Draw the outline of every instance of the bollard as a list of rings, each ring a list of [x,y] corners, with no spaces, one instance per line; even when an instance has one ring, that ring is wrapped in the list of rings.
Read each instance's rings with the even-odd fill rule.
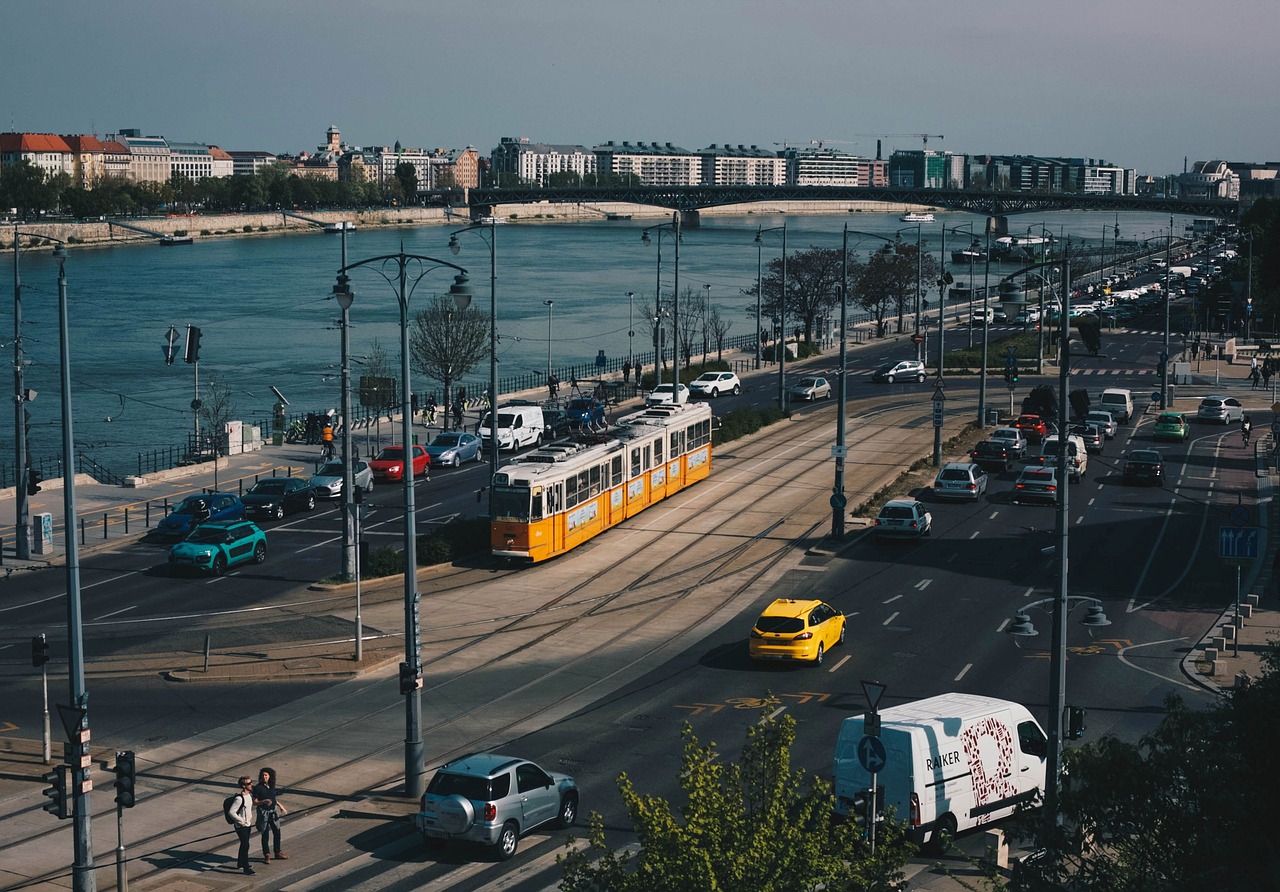
[[[206,634],[205,638],[204,655],[204,672],[207,674],[209,667],[211,640],[211,635]]]
[[[0,537],[0,566],[4,566],[4,542],[3,537]]]
[[[1226,650],[1226,640],[1224,636],[1214,636],[1212,639],[1212,645],[1214,649],[1220,653]]]
[[[1237,628],[1241,628],[1245,625],[1244,620],[1244,616],[1238,612],[1232,617],[1232,622]]]
[[[103,537],[105,541],[108,537],[108,531],[109,519],[108,512],[103,512]]]
[[[1216,647],[1204,647],[1204,659],[1209,662],[1213,663],[1217,659],[1219,651]]]
[[[85,546],[86,542],[86,524],[84,518],[80,518],[80,544]]]
[[[1001,869],[1009,869],[1008,847],[1003,830],[999,829],[985,831],[984,837],[985,861]]]
[[[1255,608],[1257,608],[1259,604],[1260,598],[1259,594],[1255,593],[1250,593],[1245,596],[1246,603]]]
[[[1239,605],[1239,609],[1242,619],[1248,619],[1252,617],[1253,605],[1247,603]]]
[[[1222,637],[1228,641],[1233,641],[1236,637],[1236,627],[1231,624],[1223,624],[1222,629],[1223,635]]]

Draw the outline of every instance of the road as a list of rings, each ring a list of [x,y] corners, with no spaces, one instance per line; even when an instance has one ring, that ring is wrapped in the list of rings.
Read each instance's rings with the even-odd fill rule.
[[[517,751],[580,778],[586,808],[601,810],[612,827],[622,818],[612,779],[624,768],[642,790],[671,796],[682,721],[731,757],[770,694],[802,721],[795,762],[824,775],[839,718],[861,709],[859,678],[874,677],[889,686],[888,703],[957,688],[1022,699],[1044,720],[1047,668],[1042,649],[1016,647],[999,630],[1013,609],[1050,591],[1052,569],[1039,551],[1052,527],[1052,510],[1008,505],[1001,497],[1005,479],[979,507],[931,505],[939,532],[919,545],[885,547],[856,536],[836,553],[813,549],[829,521],[831,406],[801,410],[797,420],[719,450],[714,478],[560,560],[519,572],[478,566],[424,578],[424,655],[427,665],[426,730],[429,765],[481,746]],[[93,681],[95,740],[139,749],[143,774],[139,806],[127,815],[136,875],[157,882],[193,871],[223,873],[228,848],[216,804],[229,777],[262,763],[282,768],[295,818],[288,828],[293,861],[269,867],[284,888],[484,888],[502,878],[543,887],[557,841],[535,834],[509,866],[472,861],[468,852],[423,853],[403,821],[413,805],[396,796],[403,708],[390,666],[337,686],[316,682],[288,695],[288,684],[197,686],[200,694],[157,695],[175,686],[152,680]],[[1162,491],[1121,488],[1110,470],[1127,441],[1116,439],[1072,495],[1072,593],[1102,595],[1113,623],[1103,641],[1072,632],[1068,698],[1090,709],[1089,739],[1109,729],[1127,738],[1155,723],[1165,691],[1183,690],[1176,663],[1222,599],[1221,580],[1192,547],[1232,489],[1251,492],[1247,465],[1198,426],[1183,463],[1169,462],[1182,484]],[[235,574],[210,585],[194,581],[177,598],[147,573],[159,553],[137,546],[114,553],[101,572],[121,587],[88,618],[133,601],[150,616],[182,617],[113,631],[108,649],[144,648],[153,627],[189,649],[212,626],[247,647],[284,638],[343,633],[351,612],[288,584],[338,522],[324,512],[290,519],[272,532],[274,578]],[[846,486],[855,504],[931,443],[926,387],[854,388]],[[745,660],[745,632],[760,607],[775,597],[815,593],[850,614],[849,645],[822,669],[755,670]],[[12,876],[41,877],[67,858],[66,828],[37,813],[23,832],[31,799],[6,799],[2,818]],[[397,586],[372,586],[366,620],[375,630],[399,627]],[[952,384],[951,412],[973,415],[972,386]],[[106,811],[94,825],[101,867],[114,834]],[[1129,337],[1108,361],[1147,350],[1141,335]],[[33,685],[6,677],[6,689],[29,703]],[[108,715],[103,702],[152,717],[150,722]],[[444,510],[447,473],[425,484]],[[455,498],[475,497],[462,475]],[[1145,444],[1140,424],[1122,434]],[[295,536],[297,558],[280,556]]]

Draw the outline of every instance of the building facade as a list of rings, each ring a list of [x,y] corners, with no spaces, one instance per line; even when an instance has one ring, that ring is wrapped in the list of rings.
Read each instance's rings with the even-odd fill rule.
[[[619,144],[610,141],[593,148],[599,173],[632,178],[641,185],[658,186],[693,186],[702,185],[702,160],[698,154],[669,143],[635,143],[623,142]]]
[[[552,174],[574,174],[586,180],[598,171],[597,155],[580,145],[535,143],[526,138],[502,137],[498,147],[492,150],[490,155],[491,172],[498,177],[505,175],[515,176],[522,182],[546,186]]]
[[[740,144],[736,146],[714,144],[697,152],[701,160],[701,175],[703,184],[721,186],[782,186],[787,184],[787,162],[777,152],[764,150],[754,145],[748,147]]]

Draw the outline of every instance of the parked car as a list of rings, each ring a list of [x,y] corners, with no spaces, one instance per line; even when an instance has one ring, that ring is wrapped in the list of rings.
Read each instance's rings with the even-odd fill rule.
[[[454,760],[437,769],[421,799],[419,812],[413,822],[428,846],[440,845],[449,840],[464,840],[492,846],[498,860],[508,860],[515,854],[521,836],[542,825],[553,824],[559,828],[568,828],[576,822],[579,806],[579,788],[574,778],[566,774],[546,771],[531,761],[494,753],[474,753]]]
[[[715,371],[704,373],[689,384],[690,391],[694,396],[716,398],[723,393],[740,394],[742,389],[740,380],[735,373],[724,371]]]
[[[994,430],[988,439],[1007,443],[1017,459],[1025,459],[1028,446],[1028,442],[1024,434],[1017,427],[1001,427]]]
[[[921,383],[925,380],[926,374],[923,362],[915,360],[904,360],[882,366],[873,373],[872,380],[878,382],[886,382],[892,384],[895,380],[912,378]]]
[[[342,497],[344,464],[341,460],[327,462],[310,478],[310,483],[317,497],[325,499]],[[365,460],[357,460],[353,466],[353,484],[355,488],[367,492],[372,491],[374,483],[373,471]]]
[[[846,620],[844,614],[820,600],[776,599],[764,610],[753,626],[748,641],[750,658],[754,661],[803,661],[821,667],[826,652],[833,646],[844,643],[846,634]]]
[[[430,465],[438,465],[458,468],[465,461],[480,461],[482,457],[481,439],[473,434],[462,432],[444,432],[436,436],[426,447]]]
[[[1113,439],[1118,431],[1118,425],[1114,419],[1110,412],[1099,410],[1092,410],[1086,413],[1085,420],[1085,424],[1092,424],[1100,427],[1106,439]]]
[[[928,535],[931,530],[931,515],[918,500],[907,498],[889,500],[881,509],[875,521],[875,533],[877,537],[901,537],[918,538]]]
[[[604,403],[592,396],[581,396],[570,399],[565,410],[566,416],[572,425],[579,427],[601,428],[605,426],[605,410]]]
[[[1162,455],[1158,451],[1152,450],[1134,450],[1128,457],[1125,462],[1122,473],[1122,479],[1125,484],[1136,483],[1153,483],[1160,486],[1164,486],[1164,472]]]
[[[1234,398],[1222,396],[1208,396],[1203,398],[1197,410],[1196,416],[1198,421],[1215,422],[1227,425],[1241,420],[1244,413],[1244,408],[1241,402]]]
[[[660,384],[646,396],[645,404],[649,407],[663,405],[672,405],[675,401],[678,392],[678,402],[683,403],[688,401],[690,393],[689,389],[685,384],[679,383],[677,392],[675,384]]]
[[[375,480],[381,482],[403,480],[406,454],[403,446],[396,445],[384,447],[370,463]],[[426,474],[430,464],[430,457],[424,446],[414,444],[412,448],[413,463],[412,474],[415,478]]]
[[[1030,443],[1040,443],[1047,435],[1048,431],[1046,422],[1040,415],[1022,414],[1015,420],[1014,427],[1021,431]]]
[[[1157,441],[1164,440],[1182,442],[1187,438],[1189,431],[1189,425],[1184,415],[1178,412],[1160,412],[1153,427],[1153,439]]]
[[[1013,468],[1015,463],[1015,454],[1012,447],[1004,440],[987,440],[977,443],[971,453],[972,462],[989,472],[1003,473]]]
[[[1016,481],[1012,500],[1018,504],[1029,502],[1057,503],[1058,487],[1056,469],[1051,467],[1026,466]]]
[[[988,484],[988,475],[980,465],[974,462],[948,462],[941,468],[935,478],[933,490],[935,497],[940,498],[970,500],[977,501],[986,493]]]
[[[830,383],[823,377],[807,377],[799,380],[788,389],[789,395],[795,398],[811,401],[818,399],[829,399],[832,395],[832,389]]]
[[[314,488],[308,480],[292,477],[271,477],[259,480],[242,497],[246,516],[254,519],[267,518],[280,520],[288,513],[313,510],[315,506],[315,495]]]
[[[184,538],[201,523],[240,520],[245,517],[245,508],[239,497],[231,493],[210,492],[186,497],[167,515],[160,520],[152,533],[155,538],[165,540],[178,540]]]
[[[260,564],[266,560],[267,542],[265,533],[250,520],[200,524],[183,540],[171,546],[168,559],[171,572],[194,570],[221,576],[232,566],[249,561]]]

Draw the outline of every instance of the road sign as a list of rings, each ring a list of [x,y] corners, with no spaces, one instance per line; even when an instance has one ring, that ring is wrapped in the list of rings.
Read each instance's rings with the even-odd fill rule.
[[[1235,526],[1240,527],[1248,525],[1252,518],[1252,513],[1248,507],[1243,505],[1235,505],[1229,511],[1228,518],[1230,523]]]
[[[831,454],[833,458],[846,458],[848,454],[848,448],[844,445],[833,445],[831,448]]]
[[[1227,559],[1243,559],[1247,560],[1256,559],[1259,555],[1259,547],[1262,537],[1262,528],[1250,527],[1239,527],[1219,526],[1219,557]]]
[[[933,426],[940,429],[943,425],[945,404],[940,400],[933,401]]]
[[[847,505],[847,497],[842,493],[833,493],[829,501],[831,508],[838,510],[843,510]]]
[[[914,345],[918,345],[922,343],[924,339],[922,335],[918,334],[914,334],[911,339]]]
[[[871,773],[878,773],[884,768],[887,761],[886,749],[880,739],[876,737],[864,736],[860,741],[857,747],[857,751],[859,762],[863,769]]]

